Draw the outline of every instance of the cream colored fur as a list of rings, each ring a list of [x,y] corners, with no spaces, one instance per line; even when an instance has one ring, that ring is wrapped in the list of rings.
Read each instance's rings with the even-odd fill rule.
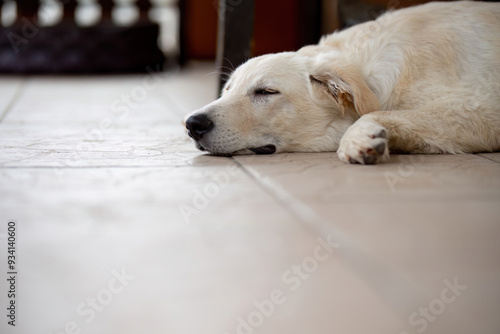
[[[500,150],[500,4],[475,2],[448,2],[428,4],[387,13],[376,20],[324,37],[318,45],[305,47],[299,51],[267,55],[251,59],[236,70],[226,85],[221,98],[193,113],[207,115],[214,124],[213,129],[196,143],[202,148],[216,154],[244,154],[253,153],[248,149],[273,144],[278,152],[304,152],[337,151],[341,160],[348,163],[376,163],[387,158],[390,150],[418,153],[462,153]],[[275,94],[258,94],[265,89]]]

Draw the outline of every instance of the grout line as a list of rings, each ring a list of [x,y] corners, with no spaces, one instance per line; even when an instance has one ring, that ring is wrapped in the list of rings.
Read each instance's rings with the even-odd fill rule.
[[[409,299],[423,304],[426,300],[424,291],[418,286],[411,282],[402,275],[392,269],[382,262],[374,258],[359,246],[356,241],[346,235],[331,224],[322,219],[308,206],[302,202],[296,199],[279,185],[268,177],[264,177],[257,172],[242,165],[239,161],[235,161],[260,187],[289,211],[293,213],[306,227],[315,236],[317,241],[320,238],[336,244],[335,251],[344,263],[355,273],[377,292],[381,298],[402,316],[406,316],[411,310],[411,308],[407,309],[404,306]],[[379,278],[379,282],[373,282],[366,278],[374,275]],[[402,293],[394,295],[393,291],[398,291]]]
[[[485,159],[498,164],[499,163],[500,163],[499,161],[494,160],[482,155],[481,153],[475,154],[477,153],[473,154],[474,155]]]
[[[342,243],[346,241],[346,238],[342,232],[336,230],[329,224],[323,220],[307,205],[293,197],[279,185],[268,177],[264,177],[257,172],[243,165],[236,159],[232,158],[238,166],[266,192],[278,201],[285,209],[293,214],[300,221],[317,234],[323,237],[330,235],[332,235],[332,239],[336,242]]]
[[[19,84],[13,96],[8,104],[0,116],[0,122],[1,124],[9,112],[13,109],[13,107],[18,100],[25,86],[26,80],[23,78],[21,82]]]

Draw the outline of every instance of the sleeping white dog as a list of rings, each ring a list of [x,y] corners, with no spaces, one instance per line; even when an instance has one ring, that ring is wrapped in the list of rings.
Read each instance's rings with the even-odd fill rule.
[[[387,13],[378,19],[323,37],[319,45],[303,47],[300,51],[266,55],[249,60],[234,71],[224,88],[221,98],[193,113],[185,120],[188,133],[195,141],[198,148],[216,155],[269,154],[283,152],[313,152],[336,151],[341,160],[347,163],[373,164],[388,159],[389,150],[413,153],[457,153],[494,151],[500,148],[500,4],[475,2],[449,2],[445,3],[431,3]]]

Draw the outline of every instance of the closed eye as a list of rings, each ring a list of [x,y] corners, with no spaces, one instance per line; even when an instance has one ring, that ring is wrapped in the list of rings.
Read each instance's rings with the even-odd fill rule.
[[[267,88],[259,88],[261,89],[256,89],[254,92],[255,95],[273,95],[280,94],[280,92],[276,90]]]

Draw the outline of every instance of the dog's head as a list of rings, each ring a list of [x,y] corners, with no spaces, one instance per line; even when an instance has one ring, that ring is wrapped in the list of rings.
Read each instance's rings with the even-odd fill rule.
[[[297,52],[291,52],[261,56],[250,60],[235,70],[223,89],[222,96],[217,100],[194,112],[185,121],[188,133],[195,141],[198,148],[216,155],[251,154],[270,154],[280,152],[306,152],[335,151],[344,132],[359,116],[378,109],[379,105],[377,100],[362,78],[360,73],[351,65],[342,65],[336,52],[322,52],[322,47],[307,47]]]

